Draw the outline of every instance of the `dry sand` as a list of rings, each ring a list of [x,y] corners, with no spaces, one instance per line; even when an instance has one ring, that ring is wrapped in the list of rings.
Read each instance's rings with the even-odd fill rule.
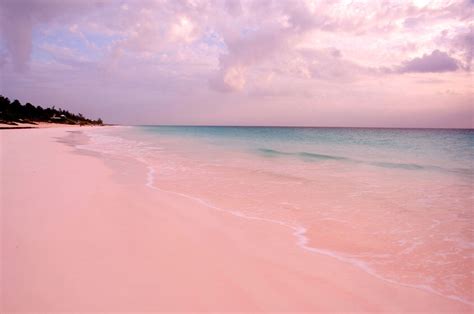
[[[285,227],[259,221],[246,220],[208,208],[189,199],[147,188],[145,182],[146,169],[139,166],[133,168],[138,179],[125,182],[118,180],[113,168],[97,156],[78,153],[77,149],[56,141],[66,136],[71,128],[40,129],[0,131],[1,184],[0,188],[1,210],[1,312],[51,312],[70,311],[79,312],[210,311],[286,311],[291,312],[302,311],[321,312],[334,311],[451,312],[472,311],[473,307],[424,291],[389,283],[376,278],[359,269],[330,257],[308,252],[295,245],[295,239]]]

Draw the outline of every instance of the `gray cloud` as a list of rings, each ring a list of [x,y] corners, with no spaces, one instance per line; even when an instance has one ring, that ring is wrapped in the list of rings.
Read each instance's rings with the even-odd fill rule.
[[[470,71],[473,57],[474,35],[474,28],[472,25],[466,32],[462,32],[455,36],[452,42],[453,48],[460,50],[465,63],[463,68],[468,71]]]
[[[2,41],[13,64],[14,68],[18,71],[23,71],[27,69],[32,51],[32,34],[33,28],[37,25],[50,22],[57,18],[67,19],[71,15],[81,16],[85,9],[95,9],[100,8],[104,5],[105,1],[94,0],[90,1],[72,1],[50,0],[2,0],[0,3],[0,33]]]
[[[421,57],[419,57],[406,61],[398,68],[396,72],[403,73],[412,73],[417,72],[421,73],[434,72],[448,72],[455,71],[459,68],[458,61],[450,56],[446,53],[438,50],[434,50],[431,54],[425,54]]]

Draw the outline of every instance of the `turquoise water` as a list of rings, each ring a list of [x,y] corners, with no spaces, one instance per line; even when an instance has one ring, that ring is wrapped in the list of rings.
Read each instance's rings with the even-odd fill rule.
[[[241,218],[255,219],[286,226],[295,236],[295,244],[314,253],[325,254],[354,265],[383,280],[418,288],[466,303],[474,304],[474,191],[474,130],[329,128],[231,127],[138,126],[113,128],[90,132],[92,142],[85,147],[105,154],[116,155],[137,161],[145,166],[144,183],[149,187],[191,199],[217,210],[224,211]]]
[[[138,128],[147,133],[168,136],[195,138],[212,144],[234,150],[243,150],[266,157],[290,157],[304,161],[314,161],[337,160],[341,162],[355,162],[366,163],[377,167],[396,168],[411,170],[432,170],[456,172],[460,174],[472,175],[474,160],[474,130],[434,129],[385,129],[363,128],[308,128],[286,127],[223,127],[205,126],[201,127],[189,126],[144,126]]]

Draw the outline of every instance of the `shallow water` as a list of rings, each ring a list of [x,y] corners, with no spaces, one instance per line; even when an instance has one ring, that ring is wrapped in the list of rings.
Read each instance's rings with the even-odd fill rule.
[[[467,303],[473,303],[474,257],[474,225],[473,192],[474,132],[470,130],[370,129],[336,128],[201,127],[163,127],[148,126],[115,128],[90,131],[91,143],[80,147],[105,153],[131,157],[147,165],[148,173],[143,182],[154,188],[173,192],[246,219],[260,219],[285,225],[296,237],[295,243],[304,249],[332,256],[361,268],[380,279],[420,288]]]

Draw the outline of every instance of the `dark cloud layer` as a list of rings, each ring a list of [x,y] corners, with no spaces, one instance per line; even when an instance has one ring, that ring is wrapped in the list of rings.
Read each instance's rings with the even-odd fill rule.
[[[434,50],[431,54],[425,54],[421,57],[414,58],[403,63],[398,70],[399,73],[410,73],[417,72],[421,73],[434,72],[449,72],[458,70],[459,66],[457,60],[451,57],[446,53],[438,50]]]

